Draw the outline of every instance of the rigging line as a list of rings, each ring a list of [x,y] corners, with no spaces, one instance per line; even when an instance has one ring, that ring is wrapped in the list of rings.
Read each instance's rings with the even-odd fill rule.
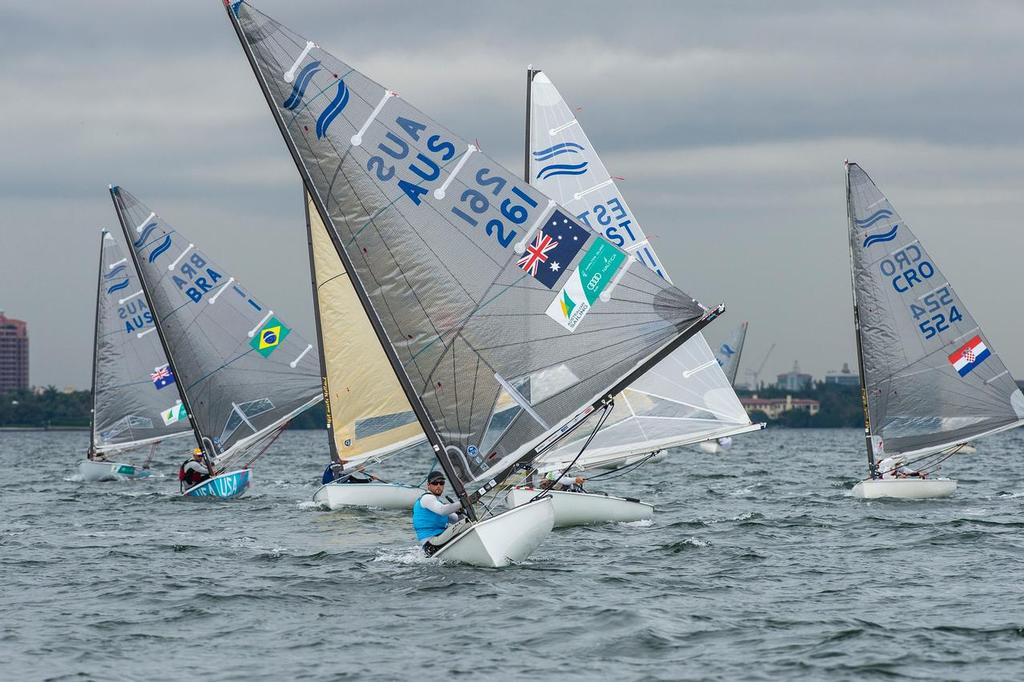
[[[599,480],[610,480],[624,476],[634,471],[644,464],[651,460],[661,450],[650,453],[646,455],[639,461],[593,476],[588,477],[588,481]]]
[[[590,444],[610,414],[615,402],[613,398],[602,407],[602,412],[596,425],[576,456],[562,471],[555,480],[560,480],[576,463]],[[547,489],[545,489],[529,501],[533,502],[541,498],[547,493]]]

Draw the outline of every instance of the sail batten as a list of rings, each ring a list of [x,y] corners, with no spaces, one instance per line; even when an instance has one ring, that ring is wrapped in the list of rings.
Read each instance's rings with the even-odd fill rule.
[[[424,113],[318,46],[299,59],[308,41],[245,3],[234,5],[229,16],[293,158],[376,335],[409,402],[456,491],[466,499],[464,485],[486,480],[484,487],[496,485],[510,472],[509,465],[531,464],[531,448],[550,435],[524,408],[501,397],[508,394],[494,375],[504,377],[552,429],[571,420],[608,387],[631,375],[631,369],[712,319],[696,301],[646,269],[632,267],[608,302],[599,299],[629,256],[542,195]],[[546,373],[564,378],[557,392],[525,393],[537,376]],[[540,216],[540,225],[520,254],[514,246]],[[298,62],[294,84],[284,81],[281,73]],[[615,358],[597,357],[608,345],[622,350]]]
[[[968,440],[1015,427],[1024,417],[1024,397],[983,331],[925,248],[891,203],[857,164],[847,163],[848,221],[858,353],[866,411],[869,468],[886,453],[917,457],[951,448]]]
[[[212,466],[221,470],[284,427],[291,418],[321,400],[319,362],[307,351],[310,345],[284,321],[284,317],[261,302],[209,256],[123,188],[112,187],[111,194],[138,269],[146,303],[152,307],[154,326],[169,361],[161,373],[163,383],[177,385],[199,444]],[[126,225],[136,225],[134,239]]]

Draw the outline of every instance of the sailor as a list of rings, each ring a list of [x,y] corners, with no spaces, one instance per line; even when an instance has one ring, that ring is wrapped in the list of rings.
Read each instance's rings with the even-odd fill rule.
[[[427,491],[413,504],[412,523],[418,539],[421,543],[426,554],[430,556],[465,528],[470,522],[466,519],[460,519],[456,512],[462,509],[461,500],[445,504],[440,499],[446,482],[444,474],[439,471],[433,471],[428,476]]]
[[[878,462],[876,469],[878,478],[889,480],[897,477],[897,471],[902,463],[900,458],[891,454]]]
[[[577,476],[573,478],[566,476],[559,477],[553,470],[546,475],[542,486],[546,489],[555,489],[566,492],[586,493],[584,486],[586,479],[581,476]]]
[[[336,463],[332,463],[328,465],[323,474],[322,483],[325,485],[333,481],[339,484],[356,483],[369,483],[382,480],[371,474],[367,474],[363,476],[356,472],[346,472],[345,468],[350,462],[343,459]]]
[[[195,448],[192,454],[192,458],[183,462],[179,469],[179,480],[183,485],[184,488],[190,488],[210,478],[208,470],[203,460],[203,454],[201,448]]]

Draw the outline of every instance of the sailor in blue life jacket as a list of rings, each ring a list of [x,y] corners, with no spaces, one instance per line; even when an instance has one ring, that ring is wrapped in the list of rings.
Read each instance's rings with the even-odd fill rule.
[[[413,504],[412,523],[418,539],[428,557],[467,527],[469,523],[468,519],[460,519],[456,512],[462,509],[461,500],[446,504],[438,498],[444,492],[445,478],[442,472],[434,471],[428,476],[427,491]]]
[[[370,483],[375,480],[380,481],[381,479],[369,473],[365,476],[361,476],[355,472],[346,472],[344,467],[348,464],[348,460],[341,459],[338,463],[332,463],[328,465],[323,474],[322,481],[323,486],[334,481],[339,484],[354,483]]]
[[[192,455],[192,459],[186,460],[179,468],[179,481],[181,489],[188,489],[210,478],[209,471],[203,460],[203,454],[201,448],[195,448]]]

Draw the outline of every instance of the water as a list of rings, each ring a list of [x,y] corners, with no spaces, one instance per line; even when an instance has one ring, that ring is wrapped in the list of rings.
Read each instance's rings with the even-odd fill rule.
[[[86,445],[85,433],[0,433],[0,585],[0,679],[169,680],[184,678],[314,680],[470,676],[494,679],[804,679],[1024,679],[1024,603],[1022,599],[1024,470],[1021,435],[1009,433],[987,439],[946,468],[961,481],[956,497],[940,501],[859,501],[848,493],[863,471],[861,435],[855,430],[775,430],[736,439],[734,449],[718,457],[687,451],[599,487],[639,496],[658,505],[653,522],[556,530],[525,565],[495,570],[440,565],[419,557],[405,513],[321,512],[309,503],[327,455],[321,432],[287,432],[258,466],[252,495],[237,501],[186,500],[176,496],[178,454],[169,449],[161,467],[168,477],[157,481],[87,484],[69,480]],[[423,473],[429,459],[419,455],[410,466]]]

